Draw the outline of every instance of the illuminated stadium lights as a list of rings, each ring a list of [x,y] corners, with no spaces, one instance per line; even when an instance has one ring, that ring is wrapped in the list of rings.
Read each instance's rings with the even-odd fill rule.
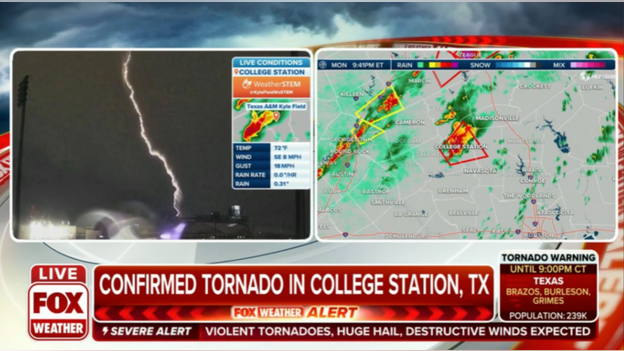
[[[53,222],[49,220],[35,220],[27,224],[22,226],[22,230],[25,234],[25,238],[32,240],[58,240],[91,239],[102,239],[101,232],[102,231],[88,227],[72,225],[69,221],[59,221]]]
[[[29,224],[30,237],[31,239],[42,240],[46,239],[51,240],[67,239],[71,239],[72,235],[70,228],[73,228],[65,225],[57,226],[49,222],[34,221]]]

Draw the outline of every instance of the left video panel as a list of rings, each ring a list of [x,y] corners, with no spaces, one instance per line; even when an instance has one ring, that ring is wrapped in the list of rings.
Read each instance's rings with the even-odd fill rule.
[[[311,195],[312,153],[311,52],[306,50],[121,50],[15,50],[12,55],[11,172],[13,237],[18,240],[49,241],[54,240],[308,240],[311,233]]]

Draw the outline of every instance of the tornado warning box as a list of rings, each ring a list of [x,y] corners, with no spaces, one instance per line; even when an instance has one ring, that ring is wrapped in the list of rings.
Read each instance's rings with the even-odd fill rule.
[[[311,133],[312,115],[310,99],[311,87],[310,83],[311,75],[310,59],[306,57],[237,57],[233,59],[232,70],[233,83],[232,96],[232,188],[237,189],[310,189],[311,179]]]

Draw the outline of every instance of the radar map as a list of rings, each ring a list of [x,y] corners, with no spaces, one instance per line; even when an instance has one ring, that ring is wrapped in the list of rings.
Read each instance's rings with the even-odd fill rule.
[[[616,228],[616,81],[615,52],[607,49],[563,51],[539,50],[490,51],[470,50],[453,51],[420,50],[324,49],[317,52],[317,223],[317,237],[325,240],[613,240]]]
[[[268,142],[272,141],[293,142],[308,142],[310,138],[309,133],[309,111],[295,111],[280,109],[280,105],[290,105],[296,103],[289,99],[234,99],[233,104],[233,140],[243,142]],[[249,108],[247,104],[252,105],[271,104],[275,105],[275,109],[271,110]]]

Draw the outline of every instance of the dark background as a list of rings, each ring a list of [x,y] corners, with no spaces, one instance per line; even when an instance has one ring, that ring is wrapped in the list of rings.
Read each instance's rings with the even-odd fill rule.
[[[21,197],[20,216],[24,222],[33,204],[40,213],[74,222],[80,214],[95,209],[122,209],[137,201],[161,216],[176,214],[172,206],[174,189],[161,161],[151,156],[140,134],[139,118],[132,104],[121,72],[128,52],[69,52],[23,51],[14,55],[14,93],[25,75],[30,75],[27,105],[21,191],[13,194]],[[280,227],[294,232],[296,216],[295,190],[231,190],[231,61],[234,56],[290,56],[291,52],[174,52],[134,51],[129,66],[129,79],[135,91],[135,98],[143,115],[146,131],[153,147],[165,155],[179,182],[184,196],[181,208],[182,216],[208,215],[212,210],[225,214],[230,205],[241,205],[243,214],[253,218],[254,226]],[[21,114],[14,98],[13,144],[18,146]],[[305,217],[309,218],[309,191],[305,191],[306,199]],[[300,237],[308,237],[308,223],[304,233],[299,233]],[[19,152],[16,146],[13,159],[17,161]]]

